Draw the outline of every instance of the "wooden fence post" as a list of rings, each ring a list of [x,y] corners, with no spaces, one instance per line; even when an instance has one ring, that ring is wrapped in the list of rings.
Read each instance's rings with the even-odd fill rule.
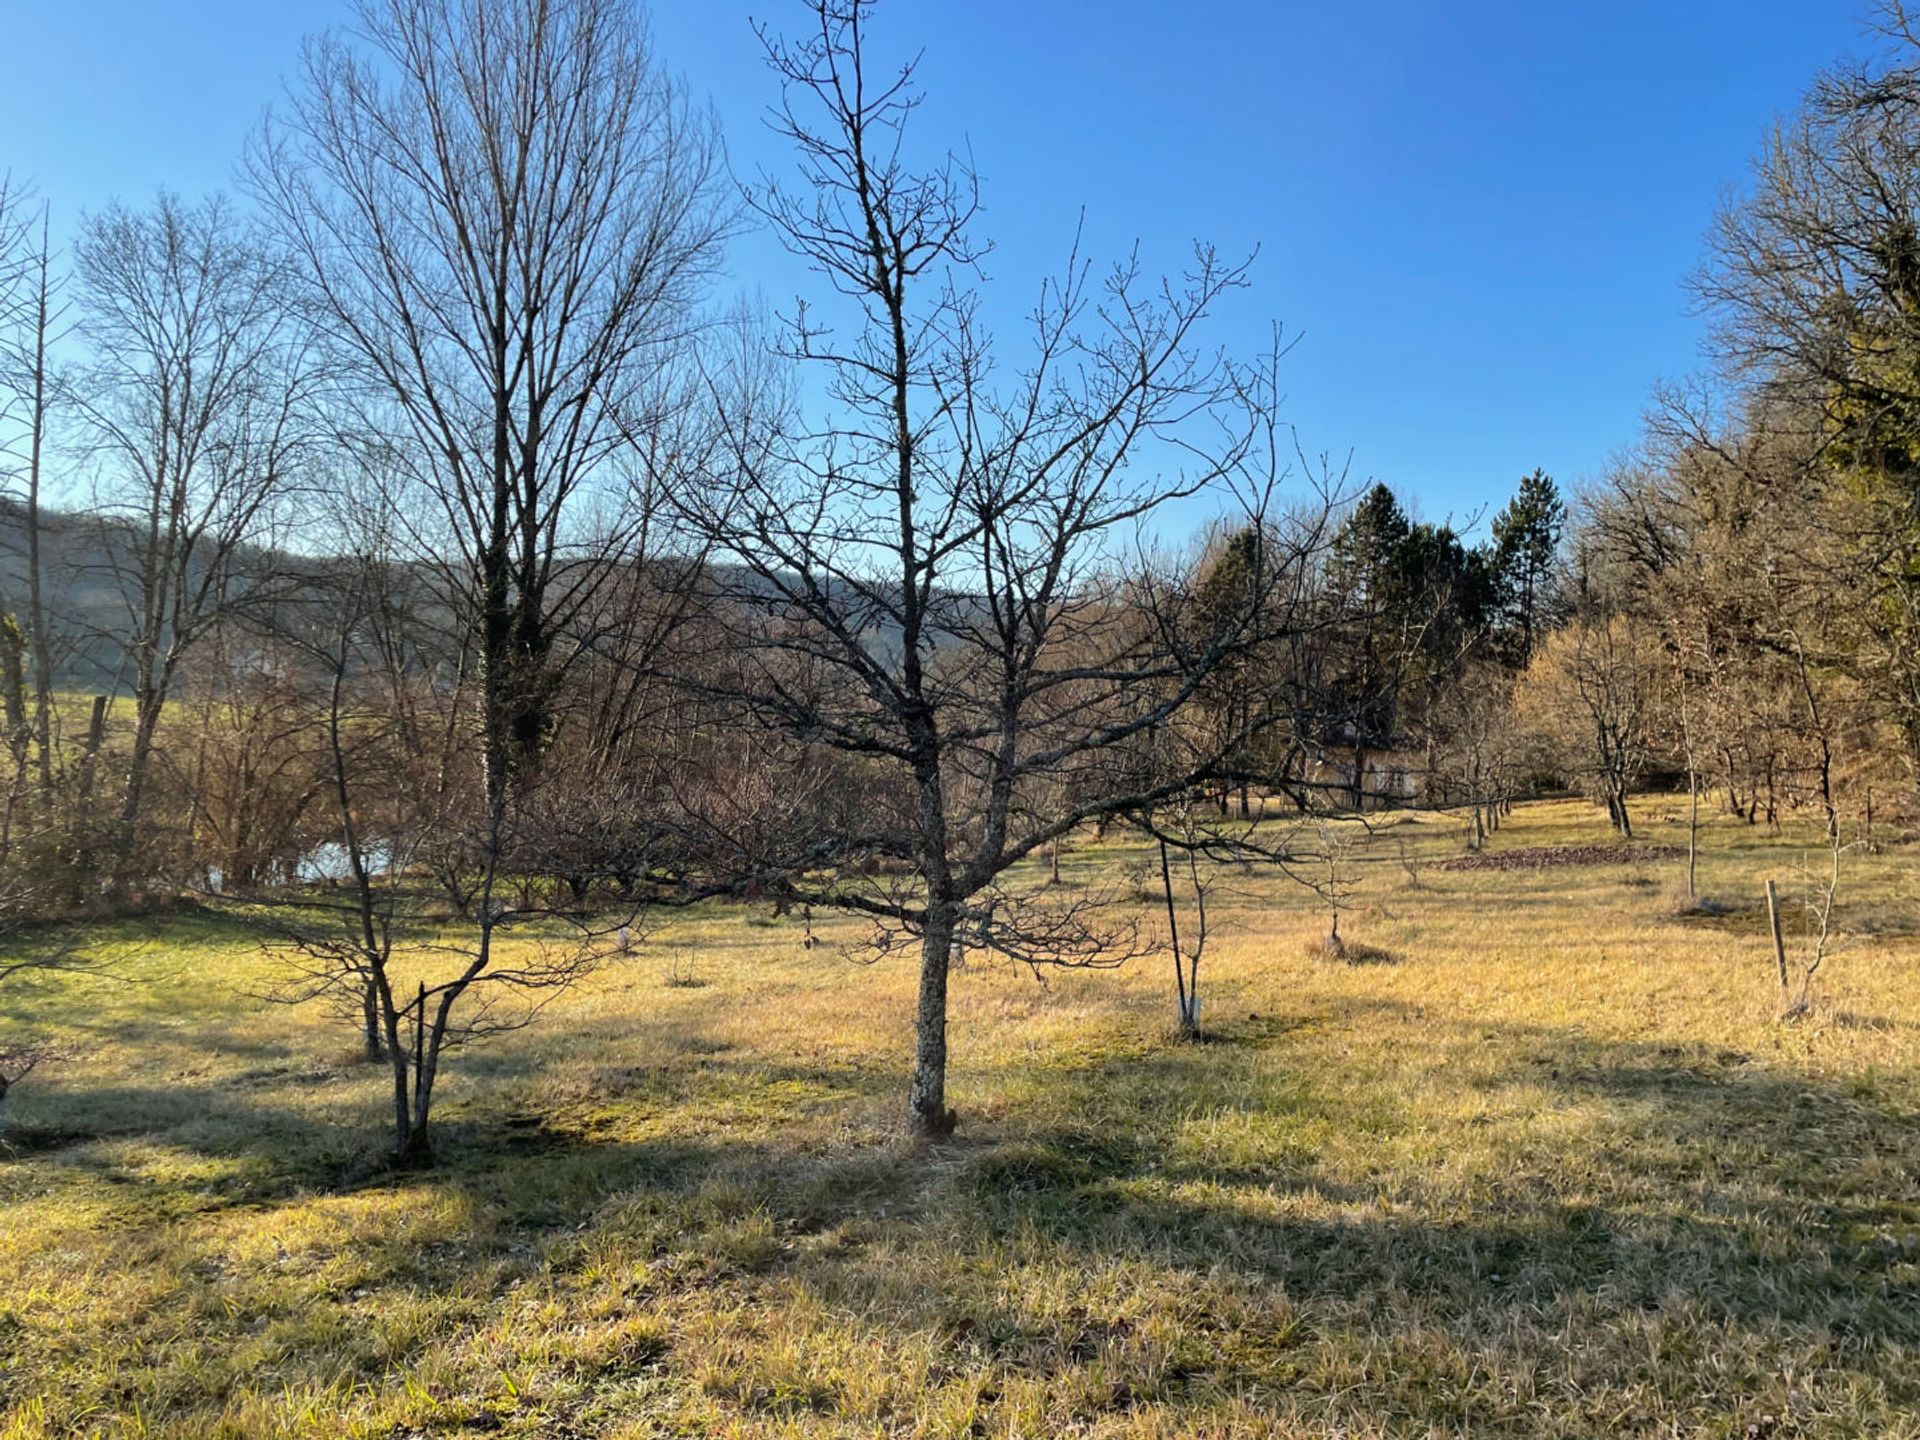
[[[1788,986],[1788,973],[1777,900],[1776,885],[1770,878],[1766,883],[1767,906],[1779,981],[1782,991]]]

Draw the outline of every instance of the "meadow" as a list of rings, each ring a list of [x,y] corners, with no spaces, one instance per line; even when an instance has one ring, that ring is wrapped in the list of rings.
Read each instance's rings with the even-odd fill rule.
[[[386,1071],[357,1059],[354,1034],[322,1011],[263,1004],[274,971],[244,919],[191,910],[90,932],[121,973],[9,984],[5,1020],[59,1035],[77,1053],[18,1086],[0,1159],[0,1437],[254,1437],[1343,1436],[1920,1437],[1920,896],[1912,848],[1893,835],[1846,858],[1837,948],[1820,972],[1812,1014],[1784,1023],[1759,901],[1768,875],[1792,898],[1824,859],[1812,827],[1773,834],[1722,816],[1704,830],[1699,889],[1725,913],[1681,913],[1679,863],[1662,857],[1543,869],[1443,869],[1462,846],[1458,816],[1400,815],[1359,851],[1347,960],[1318,947],[1327,919],[1315,895],[1271,872],[1229,876],[1202,973],[1204,1043],[1176,1039],[1170,963],[1042,976],[976,960],[953,977],[953,1141],[920,1147],[899,1139],[914,992],[910,962],[858,963],[859,924],[774,918],[766,906],[721,905],[672,919],[520,1032],[454,1055],[438,1103],[440,1166],[413,1174],[385,1168]],[[1491,849],[1604,843],[1603,815],[1569,800],[1519,806]],[[1141,858],[1123,836],[1064,857],[1068,885]],[[1684,844],[1681,800],[1641,801],[1644,844]]]

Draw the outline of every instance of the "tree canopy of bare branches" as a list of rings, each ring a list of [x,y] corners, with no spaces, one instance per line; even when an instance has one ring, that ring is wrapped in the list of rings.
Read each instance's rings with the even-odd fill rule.
[[[488,785],[498,805],[513,774],[533,764],[547,740],[562,640],[590,614],[597,589],[632,537],[619,501],[621,465],[644,455],[676,405],[676,361],[683,359],[729,222],[715,127],[654,60],[640,14],[618,0],[369,0],[355,8],[352,32],[311,41],[286,115],[265,129],[252,157],[252,179],[308,285],[310,306],[348,372],[339,401],[383,440],[376,459],[405,494],[419,554],[440,564],[480,643]]]
[[[1132,256],[1104,273],[1076,254],[1035,300],[1025,356],[998,381],[995,346],[979,320],[976,178],[957,157],[915,168],[909,122],[918,103],[912,65],[882,76],[868,53],[868,0],[818,0],[799,40],[761,33],[784,94],[774,122],[797,152],[798,184],[769,181],[751,190],[752,204],[820,278],[825,303],[802,303],[788,319],[781,353],[819,378],[832,417],[807,425],[777,396],[727,406],[724,463],[688,510],[723,561],[716,599],[732,625],[734,670],[719,686],[758,722],[851,758],[888,796],[847,833],[816,835],[813,851],[790,857],[790,875],[833,873],[808,896],[872,915],[885,944],[908,942],[921,952],[910,1126],[939,1136],[954,1125],[945,1097],[948,963],[962,946],[1038,963],[1094,963],[1126,948],[1084,901],[1049,906],[1006,882],[1012,865],[1083,822],[1180,791],[1222,750],[1173,775],[1134,763],[1146,740],[1192,704],[1207,676],[1250,640],[1287,584],[1284,565],[1254,575],[1235,613],[1201,618],[1191,566],[1126,552],[1138,529],[1179,500],[1212,495],[1260,525],[1283,467],[1270,370],[1209,353],[1200,339],[1209,312],[1242,286],[1247,268],[1200,247],[1183,277],[1152,282]],[[902,862],[902,875],[863,875],[861,859]]]
[[[246,576],[247,546],[263,539],[275,507],[294,483],[306,452],[313,370],[293,313],[288,274],[256,230],[220,198],[193,204],[163,193],[146,212],[115,206],[90,219],[75,247],[76,301],[88,359],[77,404],[103,475],[103,503],[129,523],[104,530],[113,581],[125,603],[135,727],[114,843],[112,890],[123,899],[129,889],[159,720],[187,653],[230,609]]]

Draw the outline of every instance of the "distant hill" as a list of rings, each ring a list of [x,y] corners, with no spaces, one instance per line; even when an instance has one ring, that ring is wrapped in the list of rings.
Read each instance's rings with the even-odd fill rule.
[[[56,685],[77,690],[127,689],[125,640],[132,626],[132,610],[122,582],[129,560],[138,553],[142,533],[130,519],[96,512],[43,511],[41,524],[43,577],[54,652]],[[24,617],[28,594],[24,506],[11,499],[0,499],[0,610]],[[258,574],[295,575],[312,563],[269,547],[251,547],[240,555],[241,566]]]
[[[54,637],[56,684],[76,688],[110,688],[123,660],[122,646],[114,637],[128,629],[128,607],[112,571],[115,533],[128,538],[134,533],[126,522],[94,514],[43,511],[41,527],[42,561],[46,604]],[[24,616],[28,593],[24,507],[10,499],[0,499],[0,609]]]
[[[63,688],[92,691],[127,688],[124,641],[130,627],[130,607],[118,571],[137,550],[140,537],[137,527],[125,518],[93,512],[47,511],[42,514],[42,556],[47,605],[54,642],[56,684]],[[24,617],[28,594],[24,507],[11,498],[0,498],[0,610]],[[312,555],[296,555],[265,546],[251,548],[242,558],[243,567],[260,574],[295,575],[316,563]],[[709,573],[713,581],[738,595],[769,595],[771,587],[735,566],[716,563]],[[898,630],[887,618],[875,616],[863,627],[876,656],[891,657],[898,648]],[[944,592],[949,624],[984,619],[964,592]]]

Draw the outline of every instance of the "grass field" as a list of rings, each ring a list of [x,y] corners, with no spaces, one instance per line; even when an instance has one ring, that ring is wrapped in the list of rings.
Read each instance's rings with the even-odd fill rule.
[[[798,922],[735,907],[680,921],[561,1001],[530,1030],[455,1056],[441,1093],[438,1171],[384,1172],[385,1072],[354,1060],[354,1036],[320,1014],[261,1005],[268,969],[235,921],[192,915],[101,934],[141,984],[88,978],[5,991],[5,1020],[63,1034],[86,1053],[14,1091],[12,1151],[0,1157],[0,1436],[48,1436],[1511,1436],[1916,1437],[1920,1420],[1920,848],[1849,856],[1840,919],[1852,937],[1827,963],[1813,1016],[1784,1025],[1756,900],[1768,874],[1796,890],[1811,832],[1778,839],[1725,819],[1708,829],[1700,888],[1737,907],[1725,917],[1676,916],[1673,862],[1478,873],[1436,869],[1460,845],[1458,822],[1425,815],[1388,828],[1366,848],[1349,936],[1383,952],[1363,965],[1317,954],[1318,902],[1275,876],[1248,875],[1222,900],[1203,982],[1210,1044],[1176,1042],[1169,966],[1049,977],[976,964],[954,977],[955,1141],[920,1151],[897,1139],[909,1044],[912,968],[803,952]],[[1495,847],[1589,843],[1606,838],[1589,806],[1522,806]],[[1677,842],[1679,802],[1643,802],[1648,841]],[[1128,858],[1119,845],[1072,853],[1067,879]]]

